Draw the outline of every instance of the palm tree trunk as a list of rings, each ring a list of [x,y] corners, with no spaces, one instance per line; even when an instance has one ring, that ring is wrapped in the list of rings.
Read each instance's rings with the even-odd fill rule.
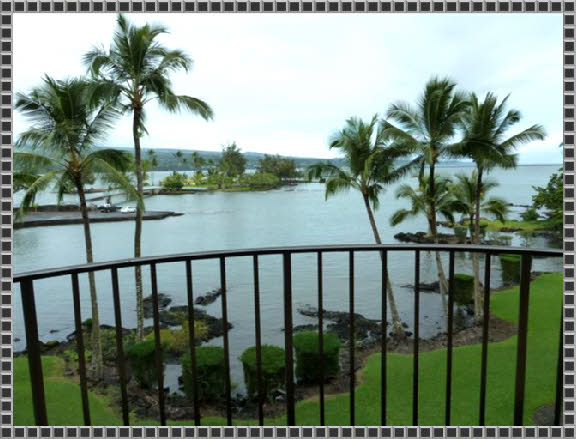
[[[137,184],[137,191],[142,197],[143,193],[143,185],[141,161],[141,154],[139,129],[141,121],[141,109],[135,106],[133,117],[133,135],[135,158],[135,168]],[[136,338],[138,342],[142,341],[143,335],[143,322],[144,318],[143,307],[143,299],[142,276],[141,267],[136,265],[135,273],[137,320],[137,325]],[[141,255],[142,217],[143,212],[140,206],[136,206],[136,212],[134,242],[134,257],[138,259]]]
[[[472,257],[474,278],[474,314],[477,323],[481,322],[483,313],[483,298],[480,292],[479,271],[479,257],[477,253],[473,253]],[[483,168],[478,165],[475,210],[474,232],[473,241],[476,244],[480,244],[480,225],[481,207],[482,181]]]
[[[387,299],[390,306],[392,317],[393,332],[395,337],[400,339],[405,337],[405,332],[402,326],[401,321],[396,304],[391,282],[386,268],[386,273],[387,283],[386,287],[387,293]],[[371,227],[377,244],[382,244],[381,240],[370,204],[367,196],[363,195],[364,202],[366,207]],[[382,258],[381,252],[380,254]]]
[[[429,188],[430,215],[429,222],[430,231],[436,245],[438,244],[437,221],[436,215],[435,194],[435,158],[433,157],[430,165]],[[443,268],[439,251],[435,251],[435,256],[438,274],[442,303],[446,314],[448,309],[446,297],[448,288],[448,284]]]
[[[91,365],[95,378],[102,378],[103,367],[102,346],[101,342],[98,303],[94,272],[88,272],[91,302],[92,319],[91,340],[92,352]],[[80,180],[77,180],[76,185],[80,201],[80,206],[83,223],[85,239],[86,260],[88,264],[93,262],[93,252],[90,225],[86,200],[84,189]]]

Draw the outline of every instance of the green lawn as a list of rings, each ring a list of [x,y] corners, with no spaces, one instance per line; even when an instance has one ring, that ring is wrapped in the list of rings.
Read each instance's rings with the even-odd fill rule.
[[[530,232],[530,231],[547,230],[555,230],[557,224],[552,221],[548,220],[535,220],[531,221],[517,220],[508,220],[504,222],[497,220],[493,220],[481,219],[481,225],[487,225],[487,229],[490,231],[500,231],[507,228],[519,228],[523,231]]]
[[[559,323],[562,299],[562,276],[558,274],[543,274],[531,285],[526,397],[524,423],[532,424],[531,415],[538,406],[554,402],[556,364],[559,333]],[[489,348],[486,425],[511,425],[513,420],[514,376],[516,352],[516,336],[503,342],[491,344]],[[481,345],[454,348],[452,418],[452,425],[477,425],[478,419]],[[420,354],[420,425],[444,425],[446,349]],[[79,386],[70,380],[57,378],[61,360],[46,357],[44,366],[47,371],[46,388],[49,422],[54,425],[75,425],[82,422]],[[412,355],[388,354],[388,425],[411,425]],[[370,356],[361,374],[361,383],[356,390],[356,425],[380,425],[380,353]],[[33,421],[27,364],[22,357],[14,360],[14,425],[31,425]],[[517,321],[518,287],[492,294],[492,310],[497,316],[510,321]],[[349,425],[349,406],[348,393],[326,398],[326,422],[330,425]],[[91,394],[90,399],[94,425],[119,425],[121,419],[107,408],[107,398]],[[298,402],[296,409],[296,422],[300,425],[317,425],[319,421],[319,406],[317,399]],[[203,425],[224,425],[223,418],[203,418]],[[285,425],[285,417],[266,420],[269,425]],[[134,420],[136,425],[154,425],[156,420]],[[191,425],[190,421],[170,422],[171,425]],[[243,425],[257,423],[243,420],[234,424]]]

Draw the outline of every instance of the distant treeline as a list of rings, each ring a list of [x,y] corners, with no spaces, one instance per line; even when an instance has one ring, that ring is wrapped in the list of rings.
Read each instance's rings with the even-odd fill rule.
[[[154,152],[155,162],[151,170],[160,171],[171,171],[176,170],[180,171],[189,170],[194,170],[193,159],[193,154],[196,153],[203,159],[205,170],[211,160],[215,164],[219,162],[222,156],[222,152],[166,148],[142,148],[142,157],[146,159],[150,157],[149,153],[150,149]],[[342,158],[327,159],[307,157],[281,156],[280,157],[292,160],[295,164],[297,169],[304,169],[311,165],[319,163],[329,163],[339,167],[346,164]],[[246,170],[257,170],[260,165],[260,160],[264,159],[266,155],[274,155],[273,153],[241,152],[246,160]],[[447,166],[466,165],[467,163],[456,160],[443,161],[441,165]],[[117,149],[133,154],[133,148],[113,147]],[[184,163],[182,158],[186,159]]]

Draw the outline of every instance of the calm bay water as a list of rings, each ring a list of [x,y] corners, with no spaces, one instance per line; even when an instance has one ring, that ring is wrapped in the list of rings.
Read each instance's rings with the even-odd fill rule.
[[[345,244],[373,243],[373,237],[361,197],[353,192],[342,194],[325,201],[323,184],[301,184],[265,192],[226,193],[222,192],[176,196],[154,196],[146,199],[147,210],[173,210],[184,215],[159,221],[144,221],[142,251],[145,256],[197,251],[299,245]],[[14,232],[14,268],[17,273],[36,269],[79,264],[85,260],[83,233],[80,225],[19,229]],[[227,260],[228,308],[229,318],[234,327],[230,333],[230,342],[234,381],[240,383],[243,376],[237,358],[244,349],[254,344],[253,284],[251,258]],[[60,278],[35,282],[40,336],[41,340],[62,339],[73,330],[73,307],[70,279]],[[260,268],[263,343],[283,345],[282,266],[280,256],[261,257]],[[559,166],[523,166],[512,172],[495,171],[490,175],[501,184],[493,193],[515,204],[530,204],[534,185],[543,186]],[[377,254],[358,253],[356,257],[356,312],[378,320],[381,300],[379,262]],[[130,221],[92,224],[95,261],[108,261],[132,256],[134,223]],[[316,255],[294,255],[293,260],[294,324],[315,323],[314,319],[300,316],[295,309],[308,304],[316,306]],[[346,310],[348,302],[347,254],[326,254],[324,260],[325,310]],[[395,287],[396,298],[402,319],[412,327],[413,291],[401,286],[413,281],[413,254],[391,254],[389,258],[390,275]],[[384,242],[395,243],[394,235],[401,231],[427,231],[424,218],[410,219],[395,228],[388,225],[393,211],[409,205],[404,201],[396,200],[392,186],[382,197],[376,219]],[[174,305],[186,304],[185,264],[158,265],[159,291],[171,295]],[[440,298],[438,294],[421,294],[421,334],[425,337],[433,336],[443,328]],[[218,260],[193,263],[195,294],[203,294],[220,285]],[[133,270],[119,270],[124,327],[135,327],[135,299]],[[110,273],[97,274],[101,322],[114,325]],[[24,332],[19,291],[16,287],[14,298],[14,330],[16,351],[24,348]],[[436,270],[432,255],[425,253],[422,257],[422,282],[434,281]],[[83,318],[89,317],[90,307],[87,278],[81,278]],[[560,270],[562,261],[537,259],[533,270]],[[457,255],[456,272],[471,273],[471,262],[466,255]],[[514,236],[513,245],[551,246],[545,238],[536,238],[527,243],[519,236]],[[471,172],[472,168],[441,168],[440,174],[452,175],[458,172]],[[221,316],[221,301],[205,307],[210,314]],[[150,294],[149,270],[144,269],[145,295]],[[499,264],[494,263],[493,281],[495,286],[500,282]],[[54,202],[53,195],[47,193],[39,202]],[[168,173],[156,172],[153,178],[156,183]],[[513,208],[512,219],[524,208]],[[208,344],[222,345],[221,337]],[[415,184],[415,178],[406,178],[408,182]]]

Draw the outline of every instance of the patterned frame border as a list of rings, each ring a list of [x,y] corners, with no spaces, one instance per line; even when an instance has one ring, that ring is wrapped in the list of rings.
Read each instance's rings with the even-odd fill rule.
[[[1,422],[0,437],[39,437],[43,438],[98,437],[163,437],[170,438],[197,437],[260,437],[265,438],[320,437],[397,437],[402,438],[421,437],[448,438],[452,437],[487,438],[575,437],[574,422],[575,411],[574,382],[574,341],[575,331],[574,306],[575,226],[574,222],[575,104],[575,24],[574,3],[570,1],[428,1],[424,0],[382,1],[202,1],[2,1],[0,10],[1,22],[0,44],[1,48],[0,102],[1,122],[1,317]],[[12,233],[12,14],[26,12],[278,12],[358,12],[420,12],[468,12],[563,13],[564,47],[564,295],[564,427],[197,427],[10,427],[12,420]]]

